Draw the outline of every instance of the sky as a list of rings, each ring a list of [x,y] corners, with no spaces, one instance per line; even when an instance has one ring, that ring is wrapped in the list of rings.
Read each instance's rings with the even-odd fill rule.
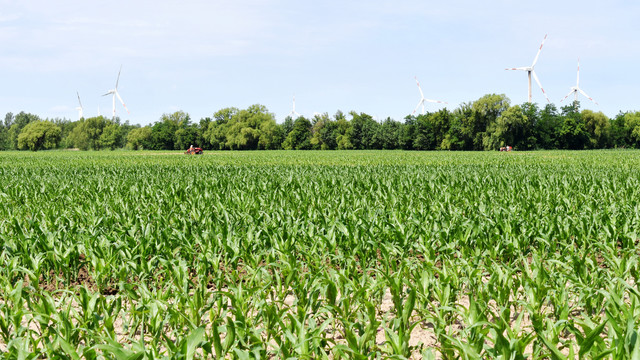
[[[505,71],[505,68],[530,66],[546,33],[548,37],[534,69],[552,102],[560,108],[562,99],[576,83],[577,60],[580,56],[580,87],[600,105],[581,97],[581,106],[613,117],[621,111],[639,111],[640,76],[635,69],[640,53],[640,27],[636,26],[640,3],[633,1],[470,1],[368,0],[338,1],[272,0],[88,1],[0,0],[0,118],[6,113],[30,112],[44,118],[78,119],[78,92],[86,117],[112,114],[112,96],[101,96],[113,88],[121,66],[118,91],[130,111],[129,115],[118,101],[115,113],[132,124],[147,125],[159,120],[162,114],[183,110],[196,122],[226,107],[246,108],[253,104],[264,104],[280,124],[291,110],[294,95],[297,112],[309,117],[316,113],[365,112],[380,121],[388,117],[401,121],[413,111],[421,98],[414,77],[418,77],[426,98],[447,101],[448,105],[426,104],[427,111],[456,107],[491,93],[505,94],[513,105],[527,102],[527,74],[523,71]],[[534,81],[533,101],[540,104],[547,102]]]

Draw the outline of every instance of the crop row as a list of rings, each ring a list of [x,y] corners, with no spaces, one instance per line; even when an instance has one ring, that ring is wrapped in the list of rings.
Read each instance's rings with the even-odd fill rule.
[[[277,152],[209,154],[199,158],[160,154],[88,153],[0,154],[0,264],[0,349],[11,358],[33,357],[104,358],[347,358],[351,359],[429,357],[448,358],[624,358],[640,355],[640,306],[638,248],[640,181],[636,151],[610,152],[552,152],[504,154],[370,152],[304,153]]]

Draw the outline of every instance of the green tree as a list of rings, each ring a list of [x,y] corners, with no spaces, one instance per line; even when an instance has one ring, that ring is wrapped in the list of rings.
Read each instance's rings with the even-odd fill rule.
[[[324,112],[324,114],[314,116],[312,128],[311,132],[312,132],[311,144],[313,149],[329,150],[333,150],[337,149],[338,145],[336,140],[339,135],[338,124],[334,119],[330,118],[328,114]]]
[[[322,114],[316,114],[312,120],[311,138],[310,142],[311,142],[312,149],[324,149],[322,150],[329,149],[329,145],[325,143],[326,137],[327,128],[332,121],[327,112]],[[335,143],[335,140],[332,142]]]
[[[42,120],[36,115],[32,114],[22,111],[14,116],[11,121],[6,121],[12,119],[7,119],[7,116],[5,116],[5,127],[7,122],[11,124],[9,127],[7,136],[10,149],[19,149],[18,137],[24,127],[29,123]]]
[[[589,136],[577,104],[569,105],[562,108],[562,115],[563,121],[558,137],[560,148],[575,150],[585,148],[589,141]]]
[[[293,130],[294,120],[291,116],[287,116],[284,120],[284,121],[280,126],[282,130],[281,131],[285,139],[287,137],[289,133]]]
[[[83,150],[98,150],[103,148],[103,142],[108,141],[107,138],[101,139],[104,128],[113,123],[117,127],[118,125],[102,116],[97,117],[85,118],[78,120],[64,142],[66,146],[74,147]],[[117,134],[112,134],[115,138],[117,141]]]
[[[207,129],[204,133],[204,137],[208,142],[210,144],[212,149],[217,149],[221,150],[226,149],[226,125],[215,121],[210,123],[209,124]]]
[[[63,120],[58,122],[54,122],[61,130],[61,142],[57,145],[61,148],[72,148],[73,144],[70,141],[70,135],[75,127],[78,125],[78,121]]]
[[[556,106],[553,104],[547,104],[544,109],[540,111],[538,118],[534,126],[534,130],[533,131],[536,137],[537,145],[538,148],[547,149],[555,149],[560,147],[559,141],[561,128],[562,128],[563,121],[557,110]]]
[[[350,140],[354,149],[378,149],[382,147],[377,136],[380,124],[373,120],[372,116],[364,113],[351,112],[352,119],[351,122],[351,129]]]
[[[333,133],[336,141],[337,149],[342,150],[346,150],[353,149],[354,147],[351,141],[352,131],[352,124],[347,120],[345,115],[341,111],[337,111],[334,116],[336,127]]]
[[[100,135],[98,142],[100,148],[113,150],[117,147],[120,142],[121,133],[120,126],[115,123],[110,123],[104,127],[102,132]]]
[[[294,122],[292,131],[288,134],[283,143],[282,147],[287,150],[308,150],[312,148],[311,141],[311,133],[312,125],[310,121],[304,117],[300,115]]]
[[[190,126],[190,118],[189,114],[183,111],[177,111],[170,114],[163,114],[160,119],[152,125],[151,147],[155,150],[171,150],[184,149],[186,144],[181,142],[186,140],[184,139],[192,134],[183,132],[177,134],[184,137],[178,140],[176,134],[179,129],[185,129]]]
[[[413,148],[416,150],[432,150],[436,148],[437,142],[435,137],[436,133],[430,118],[430,112],[425,114],[421,114],[416,117],[415,124],[415,131],[413,141]]]
[[[627,143],[636,148],[640,148],[640,112],[628,112],[623,115],[625,132],[626,132]]]
[[[213,123],[213,119],[209,117],[204,117],[206,118],[201,118],[197,127],[197,137],[196,144],[200,144],[203,149],[207,150],[212,149],[211,144],[205,136],[205,132],[208,130],[209,124]]]
[[[620,112],[611,122],[610,132],[611,140],[611,145],[615,147],[632,147],[636,148],[640,147],[640,112]]]
[[[275,116],[263,105],[255,104],[246,109],[241,110],[234,114],[222,129],[225,136],[225,147],[234,150],[253,150],[258,149],[261,137],[262,136],[262,143],[266,144],[271,135],[263,135],[261,125],[265,122],[275,122]],[[271,125],[264,128],[271,130]]]
[[[0,150],[9,150],[12,148],[12,144],[9,131],[13,123],[13,113],[9,112],[5,114],[4,122],[0,123]]]
[[[441,150],[462,150],[467,149],[466,147],[468,142],[465,142],[464,138],[463,129],[463,120],[465,112],[457,109],[453,113],[450,119],[451,119],[450,125],[448,130],[444,137],[440,146]]]
[[[9,133],[9,128],[8,128],[1,124],[0,129],[0,150],[9,150],[10,148]]]
[[[192,145],[196,146],[201,147],[201,145],[198,141],[198,126],[192,123],[191,125],[177,129],[175,135],[175,149],[188,149]]]
[[[228,107],[230,108],[225,108],[218,111],[213,115],[213,120],[209,122],[203,134],[204,139],[210,144],[212,149],[220,149],[218,150],[228,149],[226,143],[227,139],[226,136],[228,127],[234,117],[240,110],[234,107]]]
[[[499,116],[510,107],[510,100],[503,94],[487,94],[470,104],[464,105],[460,114],[462,122],[461,132],[464,143],[464,148],[468,150],[482,150],[484,147],[484,139],[486,135],[487,128],[496,121]]]
[[[496,150],[500,147],[509,145],[519,150],[530,148],[530,140],[527,139],[530,132],[531,125],[528,117],[525,115],[522,107],[516,105],[503,112],[496,120],[488,126],[484,139],[484,150]]]
[[[152,129],[148,126],[144,126],[146,127],[135,128],[130,131],[127,136],[127,147],[133,150],[137,150],[148,149],[153,147],[151,142],[152,136]]]
[[[589,136],[589,141],[587,145],[588,148],[595,149],[608,147],[610,143],[610,131],[611,125],[607,116],[601,112],[596,113],[591,110],[585,110],[580,113],[585,125],[585,129]]]
[[[276,124],[275,119],[269,119],[260,123],[260,134],[258,142],[258,149],[275,150],[280,149],[284,139],[281,127]]]
[[[123,123],[124,124],[119,124],[119,131],[118,142],[116,146],[118,148],[122,148],[126,147],[127,143],[127,139],[128,135],[133,129],[140,128],[140,125],[134,125],[130,124],[128,120]]]
[[[89,150],[90,146],[89,136],[87,131],[85,131],[86,125],[84,125],[84,119],[80,119],[76,124],[76,125],[65,139],[64,143],[65,147],[72,148],[76,148],[80,150]]]
[[[411,115],[405,117],[405,121],[402,129],[399,141],[400,148],[407,150],[414,150],[414,140],[416,135],[417,127],[416,123],[417,121],[415,117]]]
[[[382,149],[400,149],[400,140],[402,133],[402,124],[388,117],[383,122],[379,128],[379,132],[378,139],[379,137]]]
[[[32,151],[36,151],[44,149],[50,149],[55,148],[60,140],[61,130],[53,123],[49,121],[33,121],[24,126],[18,137],[18,149],[28,149]]]
[[[12,112],[9,112],[5,114],[4,122],[4,126],[7,130],[8,129],[13,125],[14,117]]]

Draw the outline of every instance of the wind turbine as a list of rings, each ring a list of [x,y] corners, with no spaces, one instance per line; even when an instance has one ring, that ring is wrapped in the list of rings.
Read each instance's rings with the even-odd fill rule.
[[[534,68],[537,62],[542,48],[547,38],[547,33],[545,36],[540,46],[536,56],[531,66],[526,67],[510,68],[504,70],[522,70],[527,71],[528,75],[528,102],[531,103],[532,101],[532,86],[531,79],[532,75],[537,83],[548,102],[551,103],[545,92],[545,91],[540,82],[534,70]]]
[[[79,94],[77,91],[77,99],[78,97],[79,106],[75,108],[75,109],[79,111],[79,119],[82,119],[83,117],[83,107],[80,100]]]
[[[112,100],[113,107],[112,108],[113,120],[115,120],[116,112],[116,97],[118,98],[129,115],[129,113],[130,113],[124,102],[121,97],[117,90],[117,88],[121,71],[122,65],[121,67],[118,74],[118,75],[115,87],[114,89],[110,90],[105,94],[103,96],[113,95]]]
[[[579,74],[580,70],[579,59],[578,57],[577,81],[576,85],[575,87],[571,87],[571,91],[561,100],[561,102],[568,98],[572,93],[573,93],[575,97],[574,101],[578,102],[578,93],[580,93],[584,96],[586,97],[597,105],[599,104],[589,96],[581,89],[579,87]]]
[[[437,103],[441,103],[448,104],[447,102],[442,102],[444,101],[426,99],[420,86],[420,84],[416,76],[415,79],[420,92],[421,98],[418,104],[412,113],[412,115],[415,114],[419,107],[422,106],[422,113],[424,116],[425,112],[425,102]]]
[[[287,117],[291,117],[292,119],[296,119],[301,116],[300,114],[296,112],[295,107],[295,94],[293,97],[293,107],[291,111],[287,116]]]

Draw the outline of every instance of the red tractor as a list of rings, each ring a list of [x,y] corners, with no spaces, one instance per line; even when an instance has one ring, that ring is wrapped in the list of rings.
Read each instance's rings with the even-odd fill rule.
[[[194,155],[198,155],[203,154],[203,149],[199,147],[195,147],[191,146],[185,153],[186,154]]]

